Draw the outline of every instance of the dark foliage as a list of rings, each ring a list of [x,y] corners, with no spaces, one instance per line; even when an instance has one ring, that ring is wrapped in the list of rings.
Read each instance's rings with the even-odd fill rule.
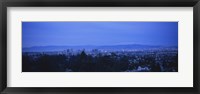
[[[66,61],[66,56],[62,55],[37,55],[40,56],[36,59],[35,60],[32,56],[24,55],[23,54],[22,65],[22,71],[26,71],[29,72],[33,71],[44,72],[60,72],[65,71]]]
[[[119,55],[113,52],[112,53],[108,55],[104,55],[100,53],[99,53],[94,56],[90,54],[86,54],[86,53],[87,52],[83,51],[78,54],[75,55],[57,54],[50,55],[43,53],[31,55],[26,53],[23,53],[22,64],[22,71],[25,72],[76,72],[127,72],[156,72],[173,72],[173,71],[177,72],[178,70],[178,55],[173,56],[165,55],[159,58],[160,59],[156,61],[155,54],[137,55],[127,55],[123,54]],[[132,61],[135,60],[134,62]]]

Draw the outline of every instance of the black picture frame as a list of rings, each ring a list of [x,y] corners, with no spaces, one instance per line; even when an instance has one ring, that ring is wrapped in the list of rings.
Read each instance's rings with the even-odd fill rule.
[[[200,69],[198,55],[199,57],[200,33],[200,0],[1,0],[0,3],[0,29],[1,27],[0,34],[0,86],[0,90],[2,94],[30,94],[34,93],[54,94],[52,93],[63,94],[65,93],[70,94],[78,94],[87,93],[91,94],[95,93],[101,94],[99,93],[107,94],[105,93],[127,94],[199,94],[200,75],[199,74]],[[52,87],[38,87],[34,88],[30,87],[7,87],[7,7],[69,7],[67,6],[74,7],[193,7],[193,43],[194,51],[193,49],[194,55],[193,59],[194,61],[193,72],[194,76],[193,83],[194,87],[190,88],[184,87],[185,88],[179,87],[169,87],[171,88],[163,87],[142,87],[144,88],[136,87],[131,88],[121,87],[116,87],[118,88],[112,87],[79,87],[75,88],[71,87],[66,88]]]

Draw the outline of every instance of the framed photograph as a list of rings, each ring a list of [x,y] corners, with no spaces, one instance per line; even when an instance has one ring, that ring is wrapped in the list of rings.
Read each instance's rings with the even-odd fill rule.
[[[32,1],[30,0],[8,0],[6,1],[1,1],[0,22],[1,32],[0,53],[1,51],[0,71],[1,93],[11,94],[12,93],[62,93],[92,93],[125,93],[130,94],[134,93],[139,94],[159,93],[182,94],[199,94],[199,61],[198,56],[199,42],[200,4],[199,0],[139,0],[50,0],[43,1],[39,0]]]

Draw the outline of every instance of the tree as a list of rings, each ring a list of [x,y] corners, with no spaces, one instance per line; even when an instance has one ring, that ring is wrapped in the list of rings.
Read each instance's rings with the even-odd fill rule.
[[[88,57],[87,56],[84,50],[83,50],[80,55],[80,59],[84,61],[86,61],[84,60]]]

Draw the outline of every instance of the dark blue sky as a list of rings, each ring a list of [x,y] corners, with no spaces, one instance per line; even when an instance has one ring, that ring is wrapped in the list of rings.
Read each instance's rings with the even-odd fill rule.
[[[174,46],[178,46],[178,22],[22,22],[22,43],[23,47],[42,46],[52,46],[52,45],[56,46],[63,45],[61,46],[74,45],[108,45],[129,44],[138,44],[153,45]]]

